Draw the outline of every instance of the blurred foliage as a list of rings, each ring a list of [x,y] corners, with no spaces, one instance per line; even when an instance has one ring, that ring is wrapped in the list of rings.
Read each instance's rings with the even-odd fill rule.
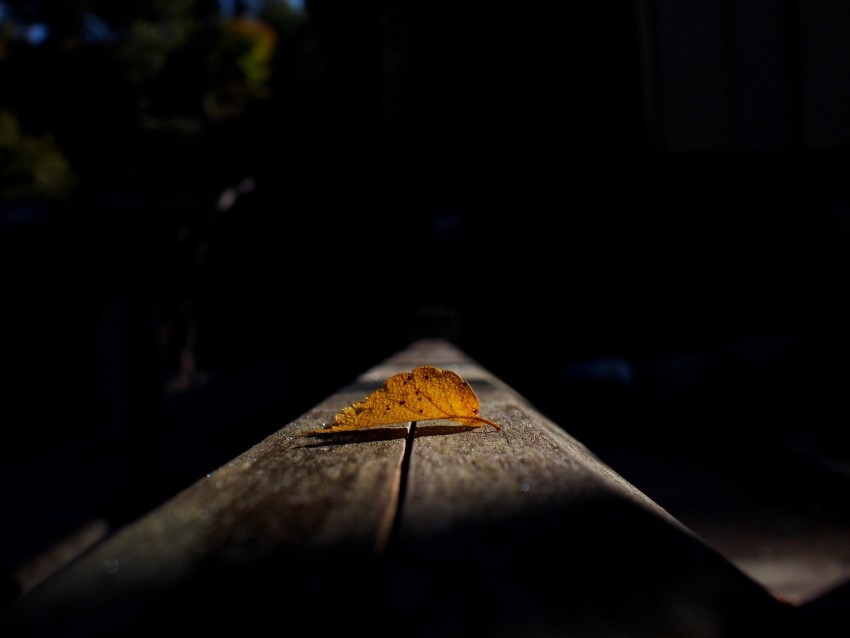
[[[242,114],[247,103],[252,100],[268,97],[272,58],[277,42],[277,33],[271,26],[259,20],[239,18],[222,22],[218,32],[218,43],[208,61],[210,83],[204,101],[204,113],[213,120]]]
[[[46,196],[59,196],[67,194],[74,184],[75,178],[67,159],[58,148],[50,135],[30,136],[23,133],[15,116],[8,111],[0,110],[0,197],[15,198]]]
[[[144,187],[169,175],[174,181],[204,174],[204,162],[226,171],[228,162],[237,173],[238,154],[251,145],[240,137],[257,134],[263,124],[256,121],[258,113],[286,118],[286,112],[266,105],[298,102],[290,96],[295,84],[279,75],[298,73],[304,41],[315,47],[315,39],[304,38],[302,32],[311,26],[307,13],[292,8],[285,0],[266,0],[261,3],[234,3],[236,13],[223,15],[216,0],[134,0],[119,3],[103,0],[81,0],[69,3],[6,0],[0,9],[0,107],[4,113],[3,167],[0,171],[0,194],[53,195],[67,192],[74,182],[92,188]],[[29,37],[31,27],[36,24],[46,36],[36,41]]]

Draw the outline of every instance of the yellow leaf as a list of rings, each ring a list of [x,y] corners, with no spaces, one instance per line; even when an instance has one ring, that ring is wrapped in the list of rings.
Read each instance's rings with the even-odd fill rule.
[[[466,426],[481,427],[487,424],[500,431],[501,426],[479,415],[479,402],[472,386],[455,372],[430,366],[419,366],[408,372],[399,373],[387,379],[383,386],[364,399],[345,408],[335,416],[336,423],[315,431],[319,433],[349,431],[396,423],[441,419],[454,421]]]

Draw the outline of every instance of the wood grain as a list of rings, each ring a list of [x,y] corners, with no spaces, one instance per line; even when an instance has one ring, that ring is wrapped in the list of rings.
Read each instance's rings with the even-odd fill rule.
[[[419,341],[367,371],[324,402],[115,534],[21,599],[5,617],[2,628],[7,636],[152,636],[159,632],[295,634],[299,636],[339,636],[354,633],[408,637],[681,636],[712,638],[759,635],[796,636],[795,613],[758,586],[526,400],[455,347],[443,341]],[[469,381],[481,401],[481,415],[502,424],[502,431],[432,421],[326,436],[311,435],[343,407],[364,398],[395,373],[426,364],[453,370]]]

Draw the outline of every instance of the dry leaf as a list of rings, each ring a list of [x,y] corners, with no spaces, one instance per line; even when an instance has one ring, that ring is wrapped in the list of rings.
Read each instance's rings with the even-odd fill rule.
[[[479,415],[479,401],[471,386],[455,372],[430,366],[419,366],[408,372],[399,373],[389,378],[384,385],[362,401],[345,408],[335,416],[336,423],[315,431],[319,433],[350,431],[390,424],[438,419],[454,421],[467,426],[481,427],[487,424],[500,431],[501,426]]]

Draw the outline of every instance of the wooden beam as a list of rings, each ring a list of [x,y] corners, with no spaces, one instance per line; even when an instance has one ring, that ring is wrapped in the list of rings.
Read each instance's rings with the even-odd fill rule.
[[[387,359],[305,414],[107,539],[19,600],[3,619],[4,636],[148,636],[167,631],[207,633],[289,632],[302,636],[334,636],[365,632],[373,636],[686,636],[788,635],[796,620],[794,609],[781,604],[519,395],[450,343],[424,340]],[[479,395],[482,415],[501,424],[503,430],[451,428],[439,421],[405,424],[331,437],[311,435],[342,408],[366,397],[393,374],[427,364],[459,372]]]

